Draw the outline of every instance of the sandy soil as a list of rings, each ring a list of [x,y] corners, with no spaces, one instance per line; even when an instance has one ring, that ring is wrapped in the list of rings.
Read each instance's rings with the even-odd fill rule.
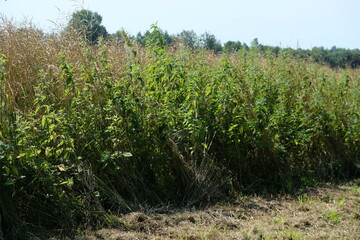
[[[202,210],[190,209],[179,209],[171,210],[157,209],[141,212],[133,212],[116,218],[119,223],[116,228],[85,232],[79,239],[84,240],[90,240],[107,239],[111,240],[130,239],[186,239],[190,240],[211,239],[360,239],[360,187],[359,183],[339,186],[330,185],[307,189],[294,196],[272,196],[268,197],[252,196],[239,197],[235,203],[227,204],[219,204]]]

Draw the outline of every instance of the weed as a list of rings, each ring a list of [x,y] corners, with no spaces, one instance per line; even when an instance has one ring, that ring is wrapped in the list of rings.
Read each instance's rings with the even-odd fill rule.
[[[300,195],[296,198],[298,198],[298,202],[301,204],[305,204],[309,199],[308,195],[306,194],[302,194],[304,195]]]
[[[336,223],[340,222],[341,219],[339,215],[336,211],[337,210],[327,210],[323,215],[323,217],[324,219],[332,222],[332,223]]]
[[[336,206],[339,207],[343,207],[345,205],[346,201],[346,197],[345,196],[341,196],[343,197],[338,201],[336,202]]]
[[[281,238],[286,239],[299,240],[304,239],[304,238],[301,233],[295,231],[289,230],[282,230],[284,231],[280,231],[280,234]]]
[[[285,223],[285,219],[283,217],[279,217],[275,219],[275,223],[282,225]]]
[[[360,196],[360,187],[354,186],[353,186],[350,191],[356,195],[356,196]]]

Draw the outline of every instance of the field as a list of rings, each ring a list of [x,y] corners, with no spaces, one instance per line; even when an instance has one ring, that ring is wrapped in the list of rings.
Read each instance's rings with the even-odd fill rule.
[[[174,206],[187,209],[211,206],[218,202],[232,202],[249,195],[294,194],[302,188],[317,186],[321,183],[354,179],[360,176],[360,71],[356,69],[334,69],[294,56],[285,49],[276,54],[260,52],[256,49],[241,50],[235,53],[214,53],[202,48],[190,48],[179,42],[167,46],[158,28],[153,26],[144,48],[125,36],[122,41],[101,40],[96,44],[86,42],[73,32],[45,35],[30,26],[17,26],[3,21],[0,30],[0,239],[27,239],[32,237],[73,236],[85,229],[108,227],[118,223],[116,216],[130,212],[129,219],[143,209],[148,211],[157,206]],[[338,218],[355,223],[359,212],[350,210],[358,203],[358,195],[347,195],[347,190],[343,194],[334,198],[337,203],[345,196],[346,207],[326,210],[326,202],[301,195],[305,206],[312,211],[323,211],[323,222]],[[303,223],[282,212],[282,205],[276,206],[281,215],[271,210],[272,202],[255,197],[250,200],[266,209],[279,220],[277,226],[290,235],[306,234],[292,227]],[[198,219],[203,214],[215,231],[218,219],[212,219],[207,211],[219,214],[220,219],[237,209],[216,206],[193,217],[190,212],[182,215],[194,222],[189,231],[194,231],[206,222]],[[347,209],[355,216],[349,220],[338,212]],[[251,230],[249,237],[259,236],[264,229]],[[300,198],[283,202],[298,207]],[[225,221],[224,231],[220,231],[219,238],[225,238],[228,226]],[[155,215],[141,217],[157,224]],[[355,234],[358,229],[349,224],[349,233]],[[249,207],[256,216],[263,214],[258,209]],[[206,227],[201,234],[213,234],[211,228]],[[170,216],[159,216],[170,221],[170,228],[174,223]],[[334,236],[342,236],[338,230],[334,228]],[[235,214],[229,221],[240,221]],[[310,226],[319,224],[309,221]],[[243,224],[257,224],[250,221]]]
[[[342,239],[359,239],[360,227],[360,189],[358,183],[342,185],[326,185],[315,188],[308,188],[297,193],[297,197],[291,196],[241,196],[234,202],[230,204],[218,204],[200,211],[193,208],[181,209],[153,208],[146,211],[129,213],[119,217],[112,228],[107,228],[96,231],[88,231],[78,240],[117,239],[186,239],[190,240],[221,239]]]

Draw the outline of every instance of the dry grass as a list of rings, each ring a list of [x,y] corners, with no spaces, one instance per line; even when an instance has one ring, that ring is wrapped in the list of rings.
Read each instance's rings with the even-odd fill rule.
[[[198,239],[327,239],[359,239],[360,231],[360,185],[354,185],[338,186],[329,185],[317,188],[310,188],[295,196],[261,197],[257,196],[241,197],[233,204],[217,205],[204,210],[198,210],[190,209],[169,211],[165,213],[154,213],[134,212],[121,216],[117,219],[118,227],[110,229],[102,229],[96,232],[90,231],[78,239],[86,240],[109,239]]]

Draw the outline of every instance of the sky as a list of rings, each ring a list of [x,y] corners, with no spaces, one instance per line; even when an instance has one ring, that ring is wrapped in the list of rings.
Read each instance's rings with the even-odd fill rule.
[[[322,46],[329,49],[333,46],[351,49],[360,49],[360,0],[125,0],[6,0],[0,0],[0,14],[8,19],[13,19],[18,22],[29,20],[38,27],[49,32],[56,30],[65,25],[73,12],[83,8],[98,12],[103,18],[103,24],[110,34],[123,28],[132,35],[149,30],[151,25],[155,23],[162,29],[167,31],[171,34],[179,33],[183,30],[194,30],[198,35],[208,32],[215,35],[223,44],[229,40],[244,42],[249,45],[255,37],[261,44],[275,46],[309,49]]]

